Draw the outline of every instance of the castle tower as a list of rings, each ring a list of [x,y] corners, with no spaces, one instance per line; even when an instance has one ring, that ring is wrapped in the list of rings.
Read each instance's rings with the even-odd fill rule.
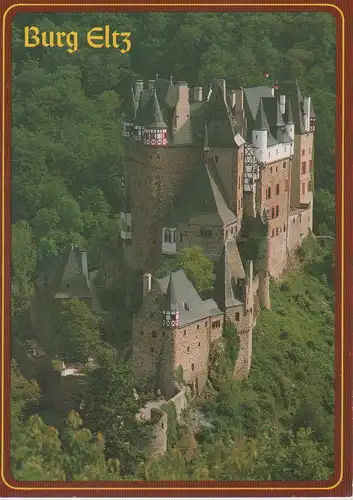
[[[291,138],[294,140],[295,135],[294,124],[292,114],[292,108],[291,101],[292,100],[288,99],[288,104],[287,108],[288,108],[287,118],[285,126],[285,129],[290,138]]]
[[[137,109],[136,103],[139,101],[136,101],[136,93],[134,93],[132,86],[126,100],[126,104],[123,110],[124,118],[122,125],[123,127],[122,134],[123,132],[123,137],[129,137],[133,136],[134,130],[134,122],[136,115],[136,107]]]
[[[256,155],[259,162],[265,162],[267,157],[267,143],[268,139],[267,124],[262,100],[260,97],[260,102],[255,121],[255,126],[252,132],[252,142],[256,148]]]
[[[170,273],[170,277],[165,299],[163,306],[162,317],[162,326],[169,328],[179,328],[179,311],[178,306],[175,300],[176,295],[173,275],[174,274]]]

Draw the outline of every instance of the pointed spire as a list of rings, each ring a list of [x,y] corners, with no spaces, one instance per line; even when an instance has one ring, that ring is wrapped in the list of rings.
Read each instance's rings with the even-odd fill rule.
[[[285,123],[289,124],[293,124],[292,108],[291,103],[291,96],[289,93],[288,98],[288,105],[287,122]]]
[[[262,98],[260,98],[259,108],[258,109],[256,117],[255,122],[254,130],[258,130],[259,131],[263,130],[267,130],[265,113],[264,110]]]
[[[178,308],[177,302],[176,299],[176,294],[174,281],[173,274],[174,273],[170,272],[169,277],[169,281],[166,293],[167,304],[170,311],[177,310]]]
[[[149,128],[167,128],[161,111],[155,88],[154,89],[152,109],[152,115],[151,117],[152,123],[149,124]]]

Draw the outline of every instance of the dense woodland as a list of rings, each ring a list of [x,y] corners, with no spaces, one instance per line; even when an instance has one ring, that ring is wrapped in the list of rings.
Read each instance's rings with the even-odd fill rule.
[[[221,77],[248,86],[267,83],[263,76],[266,71],[279,81],[297,80],[303,93],[311,95],[316,115],[314,234],[335,235],[335,19],[324,13],[183,13],[17,15],[14,20],[12,46],[12,212],[12,240],[11,273],[13,358],[16,343],[28,335],[27,315],[38,267],[70,243],[87,246],[91,263],[98,263],[102,252],[113,248],[119,229],[118,214],[122,196],[121,178],[123,149],[120,131],[124,96],[133,78],[170,78],[205,84],[213,77]],[[138,424],[133,418],[142,402],[134,400],[132,388],[137,386],[128,362],[100,337],[98,320],[80,300],[68,303],[61,312],[54,348],[79,359],[95,348],[100,367],[91,375],[90,398],[82,415],[71,412],[65,425],[57,426],[41,410],[42,395],[37,382],[25,380],[15,359],[12,365],[12,467],[14,477],[24,480],[84,479],[256,479],[326,479],[333,473],[333,292],[332,244],[319,245],[310,237],[282,281],[272,284],[272,311],[262,311],[254,335],[253,367],[247,382],[234,382],[229,375],[236,355],[237,335],[229,324],[225,329],[225,348],[215,358],[208,392],[184,415],[184,426],[170,425],[168,454],[159,461],[149,462],[144,453],[149,434],[148,425]],[[91,27],[108,25],[119,31],[132,31],[132,51],[124,55],[113,49],[94,50],[82,42],[77,53],[69,54],[62,48],[24,49],[23,26],[36,25],[42,30],[87,32]],[[200,277],[200,265],[208,278],[197,284],[200,290],[209,288],[213,271],[192,250],[173,264],[188,266],[190,277]]]

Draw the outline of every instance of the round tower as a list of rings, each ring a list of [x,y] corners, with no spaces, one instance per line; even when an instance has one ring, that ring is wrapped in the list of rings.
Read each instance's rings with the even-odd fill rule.
[[[285,122],[285,129],[288,136],[294,140],[294,135],[295,133],[294,128],[294,124],[292,114],[291,100],[289,95],[288,101],[287,112],[287,118]]]
[[[144,131],[144,144],[152,146],[167,146],[167,128],[161,111],[156,93],[155,87],[154,87],[150,105],[147,107],[149,108],[147,113],[148,121],[145,126]]]
[[[267,157],[267,153],[268,135],[266,118],[265,116],[262,99],[261,98],[255,121],[254,128],[252,132],[252,141],[256,149],[255,152],[257,159],[261,162],[265,162]]]

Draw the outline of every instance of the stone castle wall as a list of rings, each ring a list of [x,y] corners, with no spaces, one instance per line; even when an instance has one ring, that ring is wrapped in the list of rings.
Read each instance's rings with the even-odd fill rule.
[[[200,148],[192,146],[174,146],[162,148],[156,148],[143,146],[138,142],[128,141],[125,159],[127,181],[130,187],[132,221],[131,242],[126,248],[125,253],[126,261],[130,267],[148,271],[153,270],[160,260],[162,248],[161,242],[162,226],[162,219],[175,195],[193,170],[200,163]]]
[[[262,204],[261,209],[266,208],[268,215],[268,237],[269,241],[268,250],[268,269],[272,277],[278,277],[283,271],[286,265],[287,254],[286,251],[286,243],[288,227],[288,214],[290,207],[290,160],[287,159],[279,162],[268,164],[262,172],[261,196]],[[267,194],[269,189],[271,190],[270,199]]]

